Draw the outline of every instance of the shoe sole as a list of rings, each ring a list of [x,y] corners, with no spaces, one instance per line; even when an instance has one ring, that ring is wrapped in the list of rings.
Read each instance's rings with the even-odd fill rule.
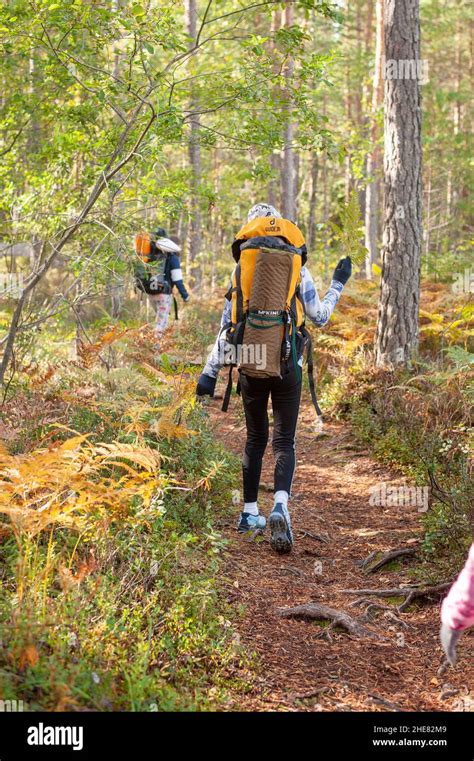
[[[266,527],[266,523],[265,526],[255,527],[248,527],[244,528],[239,525],[237,525],[237,531],[238,533],[243,535],[252,533],[253,534],[263,534]]]
[[[287,535],[287,525],[283,515],[271,515],[269,519],[269,525],[271,532],[271,536],[270,543],[272,548],[279,554],[287,554],[291,552],[292,544]]]

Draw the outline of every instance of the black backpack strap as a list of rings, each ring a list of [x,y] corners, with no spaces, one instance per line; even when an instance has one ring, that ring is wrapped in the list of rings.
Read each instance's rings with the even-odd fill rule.
[[[229,373],[228,382],[224,396],[222,407],[222,411],[226,412],[228,410],[232,389],[233,380],[232,376],[234,365],[230,365],[229,369]]]
[[[219,342],[221,338],[223,332],[227,331],[228,329],[232,327],[232,322],[230,321],[226,323],[220,328],[217,339]]]
[[[236,305],[237,317],[236,321],[237,323],[241,321],[243,317],[243,297],[241,285],[241,272],[240,261],[235,268],[236,286]]]
[[[282,342],[281,351],[281,359],[282,363],[287,363],[289,359],[291,352],[290,321],[286,318],[284,325],[284,334]]]
[[[290,311],[291,329],[292,331],[290,344],[294,370],[298,378],[301,379],[302,375],[302,367],[299,366],[298,360],[296,343],[297,325],[297,309],[296,304],[297,292],[296,289],[291,300]],[[302,324],[301,328],[303,328]]]
[[[299,330],[306,340],[308,379],[312,402],[319,417],[322,417],[322,413],[317,400],[314,375],[313,349],[311,335],[303,324]]]

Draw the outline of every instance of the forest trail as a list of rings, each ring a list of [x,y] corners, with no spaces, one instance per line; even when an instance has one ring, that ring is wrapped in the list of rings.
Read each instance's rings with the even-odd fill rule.
[[[399,615],[395,610],[393,599],[370,598],[372,602],[393,607],[394,611],[372,610],[369,619],[363,617],[367,606],[350,607],[359,596],[345,594],[344,589],[391,588],[415,582],[410,570],[414,562],[409,556],[374,573],[367,573],[359,565],[370,553],[417,546],[417,537],[421,537],[420,517],[416,507],[382,507],[369,504],[370,487],[383,483],[401,484],[404,480],[371,458],[368,452],[359,449],[347,425],[330,423],[324,426],[324,436],[315,438],[313,408],[302,406],[297,435],[297,467],[291,505],[295,545],[290,556],[277,556],[270,548],[267,530],[263,542],[237,535],[234,526],[221,527],[230,542],[226,574],[233,584],[229,597],[232,606],[244,605],[244,617],[236,623],[241,644],[247,652],[257,652],[259,665],[249,694],[237,696],[231,709],[262,711],[287,710],[297,711],[406,710],[436,711],[473,710],[474,659],[472,637],[464,637],[457,666],[440,676],[441,653],[438,642],[439,620],[439,597],[414,603]],[[314,602],[342,610],[385,639],[377,640],[353,636],[338,628],[328,638],[320,635],[328,630],[316,622],[280,618],[278,608]],[[228,414],[220,412],[220,400],[215,399],[209,408],[216,437],[240,456],[246,436],[239,400],[233,400]],[[265,457],[259,508],[268,517],[272,502],[273,459],[270,444]]]

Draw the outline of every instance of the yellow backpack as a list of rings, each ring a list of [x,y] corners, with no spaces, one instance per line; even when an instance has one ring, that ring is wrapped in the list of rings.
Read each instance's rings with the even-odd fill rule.
[[[148,263],[150,259],[151,249],[151,234],[144,232],[138,232],[135,237],[135,251],[138,256],[144,261],[142,262]]]
[[[311,338],[304,326],[305,318],[304,305],[299,292],[301,269],[306,260],[306,248],[304,238],[298,227],[287,219],[262,217],[253,220],[240,230],[232,246],[233,256],[237,263],[232,276],[231,288],[227,296],[231,302],[231,322],[224,327],[226,346],[226,362],[230,365],[229,380],[222,409],[227,411],[232,387],[232,368],[238,366],[242,374],[261,378],[280,377],[286,372],[290,357],[296,372],[301,373],[300,359],[306,347],[308,354],[308,367],[311,395],[317,411],[321,415],[314,390]]]

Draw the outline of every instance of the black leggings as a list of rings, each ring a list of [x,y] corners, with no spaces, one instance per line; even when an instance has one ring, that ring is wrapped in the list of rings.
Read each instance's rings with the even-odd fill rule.
[[[274,422],[272,445],[276,460],[274,478],[274,491],[284,490],[290,493],[295,466],[295,435],[301,396],[301,378],[292,370],[281,378],[254,378],[240,374],[240,381],[246,419],[247,437],[243,461],[243,485],[245,502],[256,502],[257,500],[263,457],[269,437],[268,400],[271,394]]]

